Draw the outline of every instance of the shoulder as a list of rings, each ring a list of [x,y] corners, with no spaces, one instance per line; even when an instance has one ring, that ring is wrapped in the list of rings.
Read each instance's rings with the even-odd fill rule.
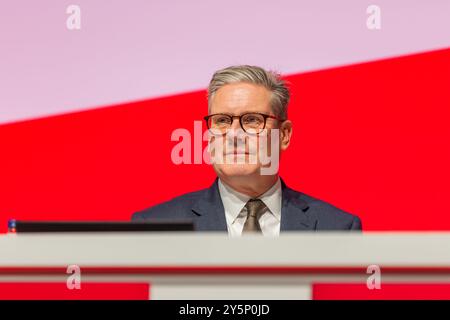
[[[167,201],[137,212],[132,215],[132,220],[135,221],[151,219],[166,218],[187,218],[193,215],[191,209],[192,205],[204,196],[208,189],[200,190],[184,194],[171,199]]]
[[[360,218],[356,215],[345,211],[327,202],[304,193],[287,188],[290,190],[290,196],[294,198],[296,202],[301,202],[304,206],[305,213],[316,220],[316,230],[362,230],[362,224]]]

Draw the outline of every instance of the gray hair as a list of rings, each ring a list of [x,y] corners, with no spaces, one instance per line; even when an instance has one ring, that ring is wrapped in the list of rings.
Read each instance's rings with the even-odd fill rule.
[[[232,66],[216,71],[213,76],[209,84],[207,92],[208,104],[208,110],[211,111],[211,102],[214,95],[221,87],[227,84],[242,82],[250,83],[263,86],[272,93],[271,106],[274,114],[282,119],[287,119],[287,109],[290,98],[290,93],[285,80],[281,79],[281,75],[279,73],[272,71],[267,71],[259,66],[241,65],[236,66]]]

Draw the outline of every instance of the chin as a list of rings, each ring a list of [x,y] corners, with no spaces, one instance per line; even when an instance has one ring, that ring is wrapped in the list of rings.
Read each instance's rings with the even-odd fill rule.
[[[214,168],[216,172],[219,176],[222,175],[229,177],[238,177],[253,176],[260,173],[260,166],[256,164],[247,164],[243,165],[235,164],[221,164],[219,165],[215,165]]]

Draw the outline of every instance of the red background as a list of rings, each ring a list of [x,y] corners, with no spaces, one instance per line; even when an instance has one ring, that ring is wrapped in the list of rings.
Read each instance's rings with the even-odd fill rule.
[[[294,135],[291,147],[282,158],[281,175],[289,186],[322,199],[361,217],[365,231],[380,230],[450,230],[450,203],[447,199],[449,189],[450,137],[450,49],[289,76],[293,95],[288,114],[294,123]],[[200,121],[208,109],[204,90],[172,96],[4,125],[0,126],[0,232],[6,232],[7,219],[104,220],[128,220],[133,212],[186,192],[208,187],[216,176],[209,165],[173,165],[170,156],[174,143],[170,138],[174,129],[183,128],[193,131],[193,121]]]
[[[45,282],[29,283],[12,282],[8,283],[0,283],[0,300],[14,300],[18,299],[25,300],[90,300],[94,299],[99,300],[149,300],[149,284],[145,283],[101,283],[85,282],[81,283],[80,289],[68,289],[66,283],[57,283]]]
[[[315,300],[400,300],[450,300],[450,283],[394,283],[382,284],[380,289],[375,289],[369,290],[365,284],[328,283],[326,284],[314,284],[312,298]]]

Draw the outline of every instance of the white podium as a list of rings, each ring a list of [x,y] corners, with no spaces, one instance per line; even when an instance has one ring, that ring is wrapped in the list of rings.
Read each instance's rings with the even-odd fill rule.
[[[379,265],[383,283],[406,283],[410,282],[443,283],[450,282],[450,233],[346,233],[286,233],[277,238],[267,238],[259,236],[250,236],[239,238],[230,238],[224,233],[157,233],[49,234],[8,234],[0,236],[0,282],[66,282],[68,265],[80,266],[81,281],[102,282],[150,283],[150,299],[311,299],[311,283],[366,283],[368,277],[367,268],[371,265]]]

